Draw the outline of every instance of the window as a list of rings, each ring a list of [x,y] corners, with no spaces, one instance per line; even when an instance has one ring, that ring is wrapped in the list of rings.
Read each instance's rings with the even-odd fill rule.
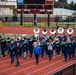
[[[0,0],[1,1],[8,1],[6,0]]]

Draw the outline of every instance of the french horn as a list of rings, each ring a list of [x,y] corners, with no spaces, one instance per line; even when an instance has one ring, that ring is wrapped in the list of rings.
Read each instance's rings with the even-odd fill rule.
[[[55,34],[56,33],[56,29],[51,29],[50,32],[51,34]]]
[[[64,32],[64,28],[60,27],[59,29],[58,27],[58,33],[61,34]]]
[[[73,28],[68,28],[67,31],[67,32],[70,36],[74,31]]]
[[[47,28],[43,28],[42,33],[44,35],[46,35],[48,31],[45,29]]]

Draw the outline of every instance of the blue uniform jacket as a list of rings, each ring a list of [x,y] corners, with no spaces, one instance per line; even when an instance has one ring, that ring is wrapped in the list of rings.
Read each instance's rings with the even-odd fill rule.
[[[13,44],[9,44],[9,49],[10,53],[13,53],[16,45],[14,42]]]
[[[55,44],[55,50],[61,50],[61,45],[59,41],[59,43],[55,42],[54,46]]]
[[[42,42],[41,46],[42,50],[47,50],[47,42]]]
[[[73,51],[75,51],[76,47],[76,41],[72,42]]]
[[[36,46],[35,48],[34,46],[33,53],[36,54],[41,54],[41,47],[40,46]]]
[[[68,54],[68,43],[63,43],[62,46],[62,50],[63,54],[67,54],[66,53]]]
[[[73,49],[73,43],[71,41],[68,45],[68,52],[71,53],[72,53]]]
[[[27,52],[29,50],[29,46],[28,42],[26,42],[22,44],[22,48],[23,52]]]

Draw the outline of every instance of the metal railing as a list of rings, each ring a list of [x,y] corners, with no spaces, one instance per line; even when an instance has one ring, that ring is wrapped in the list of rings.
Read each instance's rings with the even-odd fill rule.
[[[51,74],[52,75],[76,75],[76,62],[72,64],[59,70]]]

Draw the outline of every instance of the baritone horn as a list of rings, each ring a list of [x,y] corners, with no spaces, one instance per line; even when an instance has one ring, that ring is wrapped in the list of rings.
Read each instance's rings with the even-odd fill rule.
[[[73,34],[74,31],[73,28],[69,28],[68,27],[67,32],[69,35]]]
[[[55,34],[56,33],[56,29],[51,29],[50,32],[51,34]]]
[[[58,32],[59,34],[63,34],[64,30],[64,28],[60,27],[59,29],[58,27]]]

